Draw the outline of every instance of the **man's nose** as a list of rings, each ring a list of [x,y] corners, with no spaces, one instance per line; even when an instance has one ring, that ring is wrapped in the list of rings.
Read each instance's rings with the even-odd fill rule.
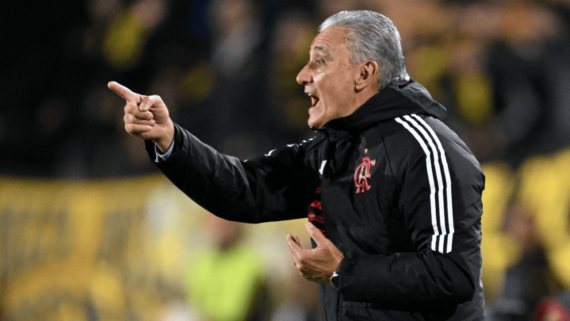
[[[310,83],[311,79],[310,75],[308,71],[308,64],[303,67],[303,68],[299,73],[296,78],[296,80],[299,84],[304,85],[308,85],[306,84]]]

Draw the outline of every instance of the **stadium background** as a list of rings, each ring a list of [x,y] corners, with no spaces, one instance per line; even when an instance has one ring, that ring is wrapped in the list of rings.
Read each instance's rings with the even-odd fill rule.
[[[123,129],[121,100],[105,87],[113,79],[140,93],[162,95],[174,120],[220,151],[244,158],[313,136],[306,126],[308,99],[294,79],[308,58],[308,48],[319,23],[333,13],[347,9],[373,9],[390,17],[401,31],[408,72],[449,109],[448,123],[468,144],[481,161],[487,177],[483,222],[483,276],[490,320],[530,320],[536,303],[570,284],[570,1],[491,0],[487,1],[381,0],[256,1],[252,0],[59,0],[47,2],[30,1],[3,3],[2,35],[5,57],[0,61],[3,104],[0,123],[0,320],[201,320],[200,305],[189,298],[188,269],[197,253],[215,247],[208,214],[189,200],[162,178],[148,161],[142,142],[127,135]],[[290,261],[284,235],[292,231],[308,241],[302,220],[245,227],[242,243],[256,251],[268,291],[269,313],[274,320],[296,320],[313,315],[318,303],[314,285],[301,280]]]

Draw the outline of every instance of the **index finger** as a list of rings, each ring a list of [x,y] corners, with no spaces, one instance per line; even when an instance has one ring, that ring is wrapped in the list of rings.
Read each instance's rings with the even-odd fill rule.
[[[291,253],[293,254],[293,252],[298,252],[302,250],[304,250],[303,249],[293,235],[289,234],[287,234],[286,237]]]
[[[108,88],[110,89],[127,101],[136,102],[134,103],[139,103],[140,97],[140,96],[141,95],[133,93],[130,89],[113,81],[108,82]]]

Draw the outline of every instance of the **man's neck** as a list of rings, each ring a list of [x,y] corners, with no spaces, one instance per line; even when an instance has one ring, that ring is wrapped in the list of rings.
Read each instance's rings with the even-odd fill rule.
[[[355,97],[353,106],[350,113],[351,114],[353,113],[365,103],[372,97],[377,94],[379,90],[374,88],[377,88],[375,87],[370,86],[357,93]]]

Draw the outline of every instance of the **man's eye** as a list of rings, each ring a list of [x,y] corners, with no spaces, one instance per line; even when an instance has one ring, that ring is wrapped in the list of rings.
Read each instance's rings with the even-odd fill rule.
[[[320,59],[319,59],[317,60],[316,61],[317,65],[321,65],[324,64],[324,60]]]

